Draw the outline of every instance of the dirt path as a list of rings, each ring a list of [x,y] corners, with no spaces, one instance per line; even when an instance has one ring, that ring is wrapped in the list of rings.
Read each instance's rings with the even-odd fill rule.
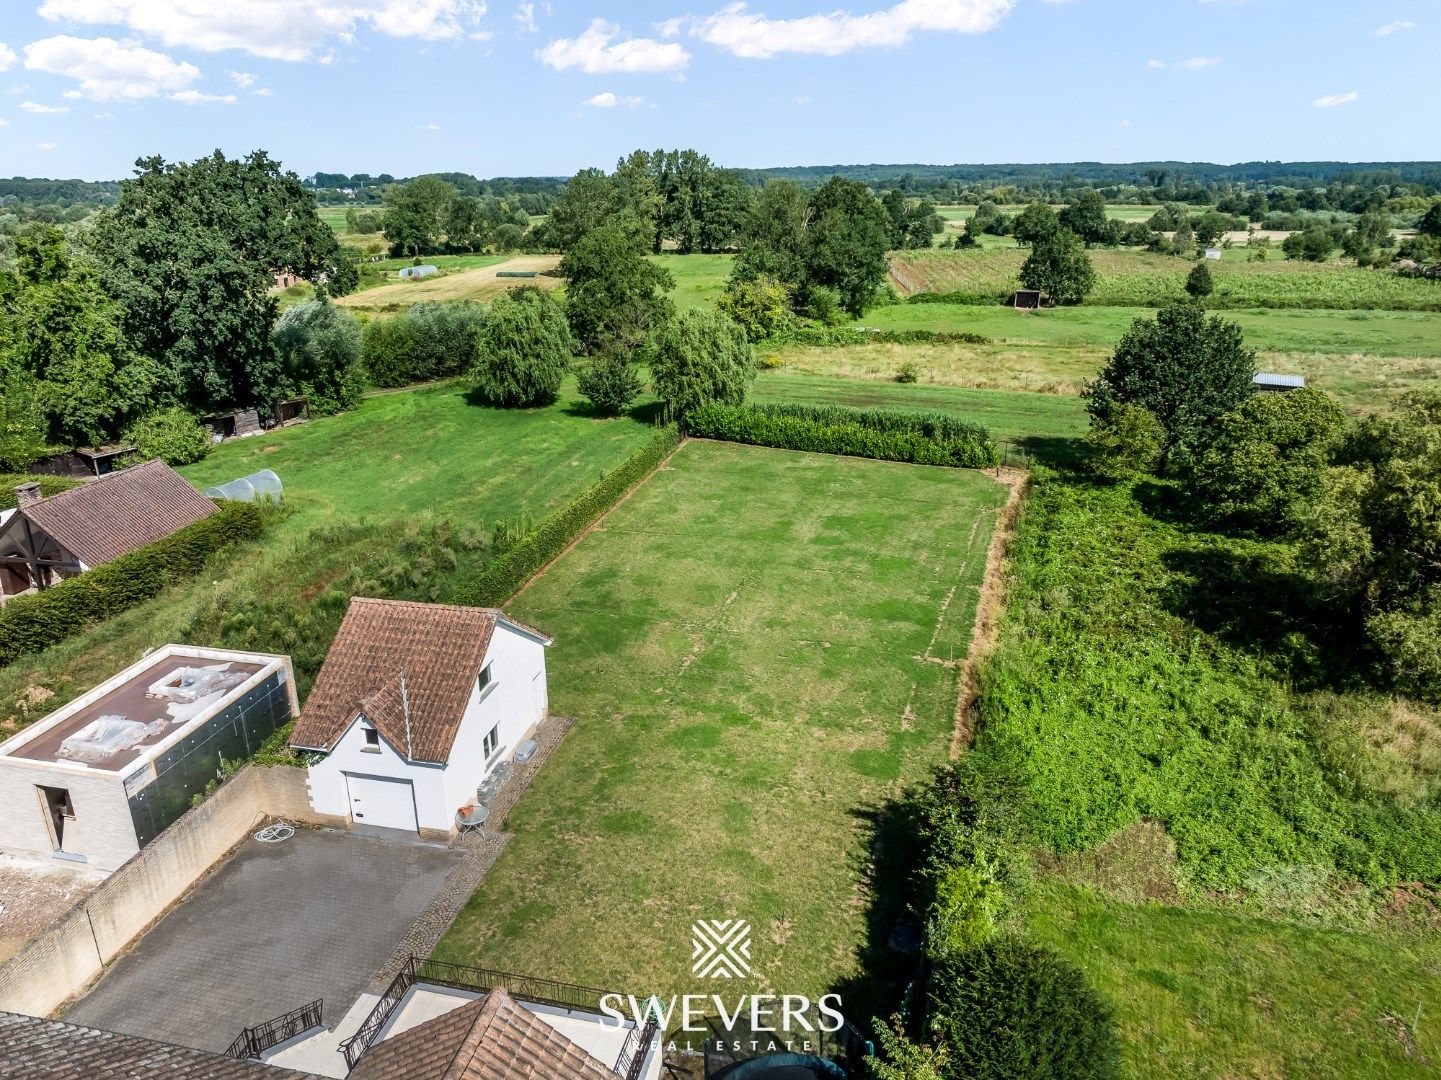
[[[1029,472],[1020,469],[1000,468],[990,473],[998,482],[1009,486],[1008,498],[999,514],[988,552],[969,650],[961,666],[950,758],[956,760],[973,739],[979,690],[976,673],[980,662],[993,651],[997,641],[1001,614],[1003,610],[1005,575],[1009,547],[1029,483]]]

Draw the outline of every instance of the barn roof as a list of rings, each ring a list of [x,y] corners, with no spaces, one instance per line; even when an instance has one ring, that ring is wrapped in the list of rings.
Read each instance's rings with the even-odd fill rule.
[[[492,990],[483,997],[383,1041],[365,1055],[350,1074],[350,1080],[617,1080],[617,1074],[542,1019],[514,1001],[503,989]]]
[[[216,505],[193,488],[169,466],[158,459],[111,473],[88,483],[28,505],[20,512],[88,567],[98,566],[160,539],[216,512]]]
[[[354,597],[346,613],[291,736],[292,747],[328,752],[361,713],[389,743],[410,760],[442,764],[447,760],[498,620],[505,621],[548,643],[546,636],[491,609]]]
[[[1269,373],[1257,373],[1253,378],[1253,384],[1259,387],[1294,389],[1304,388],[1307,384],[1304,376],[1296,375]]]

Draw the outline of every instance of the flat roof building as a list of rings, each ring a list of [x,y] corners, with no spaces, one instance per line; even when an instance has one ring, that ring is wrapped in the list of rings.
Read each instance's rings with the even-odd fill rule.
[[[84,863],[105,871],[115,870],[188,810],[192,799],[223,774],[222,762],[245,760],[299,711],[289,657],[171,645],[160,649],[0,744],[0,851]]]

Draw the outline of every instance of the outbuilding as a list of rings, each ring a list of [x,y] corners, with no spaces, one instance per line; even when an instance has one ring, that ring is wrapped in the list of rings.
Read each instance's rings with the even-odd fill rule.
[[[549,711],[544,651],[552,639],[494,609],[373,599],[353,598],[291,736],[292,750],[310,756],[308,783],[312,807],[317,813],[357,824],[447,839],[456,829],[457,811],[476,802],[478,788],[529,739]]]
[[[422,264],[400,268],[399,273],[400,280],[412,280],[424,278],[438,274],[439,270],[438,266],[431,264]]]
[[[7,595],[45,588],[170,535],[216,512],[216,505],[193,488],[169,466],[159,459],[113,472],[94,481],[46,498],[42,496],[39,483],[29,482],[16,488],[17,510],[0,524],[0,591]]]
[[[1305,388],[1306,382],[1305,376],[1269,373],[1257,373],[1253,378],[1253,391],[1260,393],[1282,393]]]
[[[187,811],[193,798],[222,776],[224,761],[243,761],[295,715],[297,707],[290,659],[283,656],[167,645],[0,744],[0,851],[86,864],[103,871],[114,871]]]

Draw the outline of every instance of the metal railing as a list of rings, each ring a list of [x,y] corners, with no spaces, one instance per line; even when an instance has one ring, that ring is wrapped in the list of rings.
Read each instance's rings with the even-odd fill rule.
[[[261,1024],[243,1029],[226,1051],[226,1057],[240,1060],[259,1059],[266,1051],[311,1029],[321,1026],[323,1010],[323,999],[319,999]]]
[[[352,1069],[375,1042],[410,988],[419,983],[484,994],[501,988],[514,998],[555,1007],[599,1013],[601,1000],[610,992],[558,981],[423,958],[411,955],[397,974],[355,1034],[340,1044],[348,1065]],[[633,1030],[622,1050],[626,1080],[637,1080],[646,1057],[646,1049],[655,1036],[657,1024],[652,1016],[639,1036],[639,1046],[632,1046],[637,1038]],[[622,1061],[618,1060],[615,1071],[622,1072]]]
[[[650,1015],[643,1027],[632,1027],[625,1043],[612,1070],[627,1080],[639,1080],[646,1063],[648,1051],[658,1032],[658,1023],[654,1015]]]

